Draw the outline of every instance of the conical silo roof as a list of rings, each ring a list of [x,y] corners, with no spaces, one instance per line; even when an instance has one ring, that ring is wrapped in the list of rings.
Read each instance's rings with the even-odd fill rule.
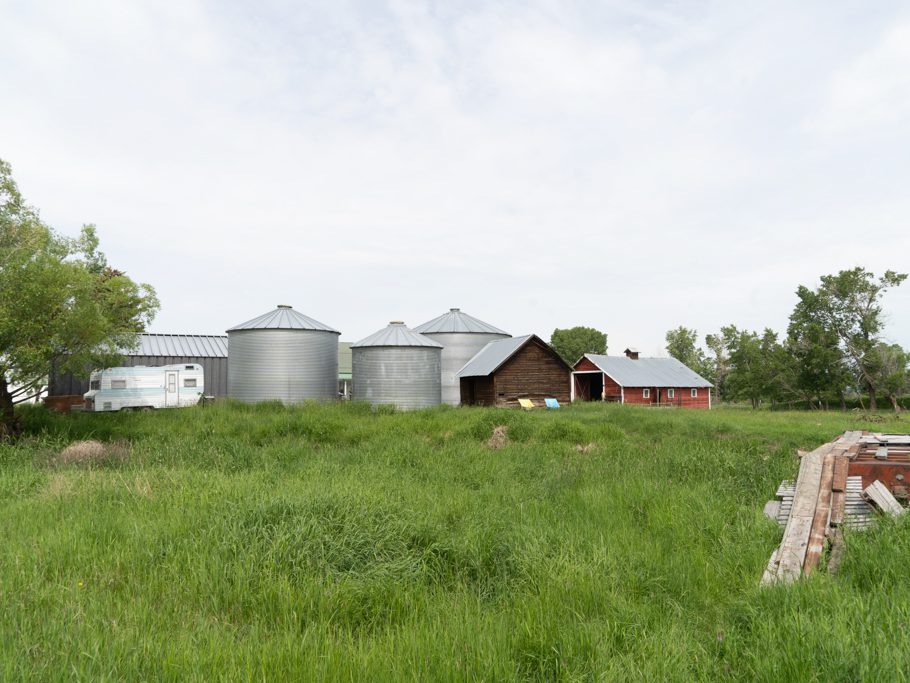
[[[448,312],[436,318],[414,328],[415,332],[422,334],[443,333],[468,333],[495,334],[508,336],[508,333],[463,312],[458,308],[451,308]]]
[[[304,330],[332,332],[339,335],[340,332],[318,321],[296,311],[289,305],[278,305],[276,309],[228,329],[227,332],[246,330],[269,329]]]
[[[442,345],[409,329],[402,321],[391,321],[387,327],[351,345],[351,348],[378,347],[429,347],[442,348]]]

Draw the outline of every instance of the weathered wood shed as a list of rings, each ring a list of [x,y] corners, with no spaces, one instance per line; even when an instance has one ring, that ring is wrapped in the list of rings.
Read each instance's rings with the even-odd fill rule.
[[[462,405],[518,406],[518,399],[529,399],[542,404],[545,398],[554,398],[562,402],[568,402],[570,398],[571,368],[549,345],[536,335],[529,335],[489,342],[458,372]]]
[[[711,405],[711,383],[674,358],[640,358],[637,351],[627,349],[625,356],[613,356],[586,354],[574,364],[572,387],[572,400],[600,400],[651,406],[669,406],[710,409]]]

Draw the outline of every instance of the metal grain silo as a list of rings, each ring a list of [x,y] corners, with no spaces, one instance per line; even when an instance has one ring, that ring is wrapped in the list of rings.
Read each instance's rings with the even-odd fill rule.
[[[353,398],[375,404],[390,404],[404,410],[417,409],[439,405],[441,400],[441,357],[442,345],[409,329],[400,321],[392,321],[387,327],[352,345]]]
[[[489,342],[511,337],[511,335],[501,330],[462,312],[459,308],[451,308],[449,312],[414,328],[415,331],[436,341],[443,345],[441,374],[442,394],[442,402],[451,405],[459,405],[461,401],[460,392],[460,382],[457,376],[458,371]]]
[[[228,395],[246,402],[280,400],[286,403],[295,403],[307,400],[329,400],[337,397],[338,370],[338,331],[293,310],[291,306],[280,305],[274,310],[227,330],[228,338]]]

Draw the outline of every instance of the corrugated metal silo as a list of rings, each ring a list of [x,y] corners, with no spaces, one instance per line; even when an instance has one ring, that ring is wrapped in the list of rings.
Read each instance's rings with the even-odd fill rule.
[[[441,374],[442,394],[442,402],[452,405],[459,405],[461,401],[460,392],[460,382],[457,376],[458,371],[489,342],[511,337],[508,333],[464,313],[458,308],[452,308],[448,312],[413,329],[413,330],[438,342],[443,345]]]
[[[295,403],[307,400],[329,400],[337,397],[338,370],[338,331],[293,310],[291,306],[280,305],[276,309],[228,330],[228,392],[231,397],[248,402],[280,400],[286,403]]]
[[[409,329],[400,321],[392,321],[387,327],[352,345],[353,398],[375,404],[390,404],[404,410],[417,409],[439,405],[441,400],[441,357],[442,345]]]

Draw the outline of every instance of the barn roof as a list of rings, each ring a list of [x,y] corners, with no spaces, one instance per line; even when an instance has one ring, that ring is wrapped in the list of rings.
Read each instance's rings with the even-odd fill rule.
[[[610,356],[594,354],[585,354],[585,357],[622,387],[696,388],[701,387],[712,387],[712,384],[679,361],[673,358],[645,358],[633,359],[623,356]]]
[[[463,312],[458,308],[451,308],[449,312],[435,318],[414,328],[415,332],[422,334],[433,333],[476,333],[509,335],[507,333],[493,326]]]
[[[280,329],[326,331],[341,334],[338,331],[314,319],[295,311],[290,305],[279,305],[276,309],[228,329],[228,332],[259,329]]]
[[[134,349],[123,349],[122,354],[128,356],[165,357],[227,358],[228,353],[228,340],[227,336],[209,335],[165,334],[140,334],[138,347]]]
[[[488,376],[496,371],[522,348],[532,340],[536,339],[542,345],[547,348],[552,348],[535,334],[528,334],[521,336],[492,341],[485,345],[457,374],[458,378]],[[554,350],[552,355],[559,360],[567,369],[571,369]]]
[[[421,335],[411,330],[402,321],[391,321],[388,326],[365,338],[351,345],[351,348],[376,347],[428,347],[443,348],[441,344],[427,337]]]

